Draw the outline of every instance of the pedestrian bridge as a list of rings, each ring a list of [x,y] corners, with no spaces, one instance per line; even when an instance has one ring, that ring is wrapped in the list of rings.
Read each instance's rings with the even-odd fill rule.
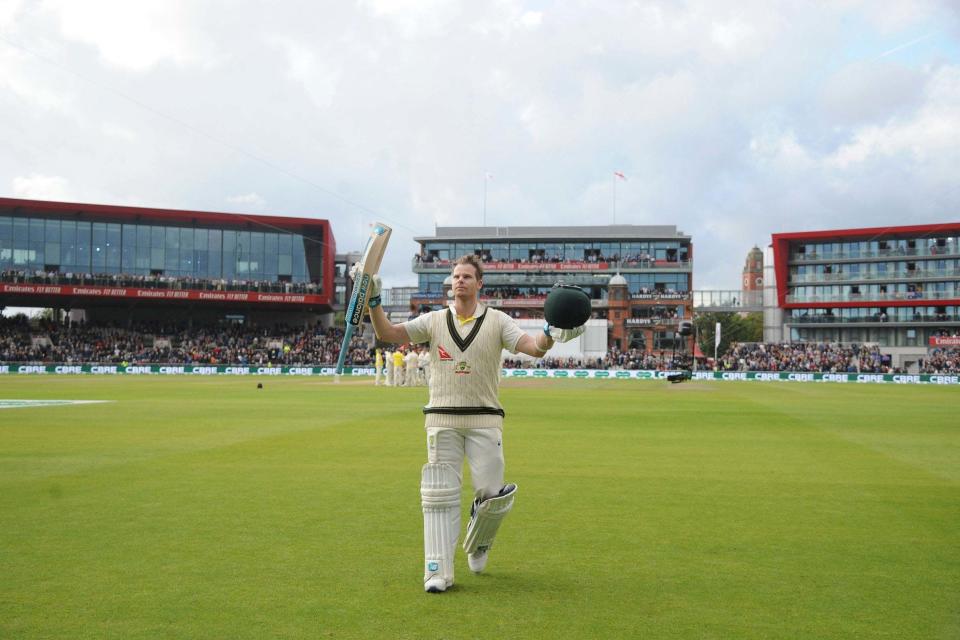
[[[739,290],[694,290],[693,298],[694,313],[722,313],[737,312],[741,313],[756,312],[762,312],[763,308],[762,299],[763,291],[752,291],[746,292]]]

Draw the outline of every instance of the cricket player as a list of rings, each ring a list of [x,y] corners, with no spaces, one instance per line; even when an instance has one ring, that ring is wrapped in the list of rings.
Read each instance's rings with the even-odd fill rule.
[[[375,351],[375,386],[381,385],[381,381],[383,366],[383,356],[381,351],[378,347]]]
[[[404,358],[405,366],[405,386],[416,386],[419,384],[418,377],[418,369],[419,357],[416,348],[411,348],[405,356]]]
[[[386,386],[393,386],[393,376],[394,370],[393,357],[393,353],[387,349],[384,353],[384,358],[386,366],[385,383]]]
[[[429,378],[429,366],[430,362],[429,349],[420,349],[418,363],[418,374],[419,378],[418,383],[421,385],[427,385]]]
[[[515,484],[505,484],[502,439],[504,411],[497,397],[502,349],[541,358],[558,341],[565,342],[583,334],[584,326],[565,330],[544,326],[544,332],[534,336],[527,334],[507,314],[479,303],[483,275],[482,266],[476,256],[468,255],[456,261],[452,273],[454,301],[450,307],[424,314],[401,324],[392,324],[379,305],[379,279],[375,277],[371,293],[371,318],[378,337],[388,343],[430,343],[429,404],[424,408],[428,459],[422,470],[421,501],[424,518],[424,589],[431,593],[444,592],[454,584],[454,554],[459,535],[461,482],[464,457],[469,461],[475,498],[464,543],[470,569],[478,573],[484,570],[499,524],[512,507],[517,488]]]
[[[394,386],[403,386],[404,382],[404,355],[400,347],[393,354],[394,376]]]

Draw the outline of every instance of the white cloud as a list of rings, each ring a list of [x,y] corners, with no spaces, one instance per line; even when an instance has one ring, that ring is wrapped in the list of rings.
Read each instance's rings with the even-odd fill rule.
[[[905,162],[914,161],[927,162],[933,160],[950,158],[960,161],[960,67],[944,67],[931,78],[927,88],[925,105],[910,117],[894,119],[884,125],[859,128],[854,132],[851,140],[838,148],[826,161],[828,166],[839,169],[848,169],[872,160],[899,157]]]
[[[214,64],[217,54],[210,41],[194,31],[193,24],[197,18],[195,6],[183,0],[87,0],[80,2],[69,0],[44,0],[46,9],[56,15],[62,33],[66,38],[95,47],[104,61],[109,65],[132,71],[143,72],[163,62],[170,62],[176,65],[208,67]]]
[[[320,107],[329,107],[333,102],[337,93],[337,89],[341,74],[340,70],[334,68],[316,51],[315,47],[289,38],[275,36],[266,39],[268,43],[281,49],[285,56],[287,64],[287,76],[292,80],[302,86],[310,97],[314,104]]]
[[[263,197],[256,193],[250,193],[234,195],[226,198],[226,200],[229,204],[252,209],[263,209],[266,205],[266,201]]]
[[[136,132],[132,129],[123,125],[116,123],[107,122],[102,124],[101,129],[102,133],[109,138],[128,143],[133,143],[137,141],[139,137]]]
[[[936,222],[960,209],[957,78],[957,12],[944,1],[924,0],[913,16],[906,0],[839,0],[825,4],[766,0],[617,3],[436,0],[363,0],[357,3],[276,4],[268,10],[245,3],[127,2],[49,0],[28,4],[0,0],[0,29],[41,57],[0,43],[0,161],[0,184],[19,194],[202,210],[235,209],[330,218],[340,250],[360,247],[367,223],[380,219],[396,229],[385,267],[397,285],[410,283],[411,236],[432,233],[433,224],[475,225],[482,217],[483,175],[489,170],[488,221],[492,224],[555,225],[610,221],[613,169],[628,172],[631,181],[618,185],[618,222],[676,225],[695,237],[697,284],[736,285],[744,253],[776,231],[895,222]],[[876,60],[878,53],[935,31],[939,34],[900,54]]]
[[[750,140],[749,148],[759,162],[774,166],[776,170],[794,172],[811,168],[815,165],[816,159],[812,157],[810,153],[797,139],[795,132],[791,131],[777,132],[770,131]]]
[[[29,199],[42,199],[60,201],[70,200],[72,191],[68,181],[64,177],[38,174],[14,177],[11,184],[14,197]]]
[[[65,82],[48,68],[36,68],[30,55],[24,51],[0,46],[0,88],[5,89],[18,98],[28,103],[31,108],[62,112],[68,112],[73,105],[73,82]]]
[[[359,0],[359,6],[365,9],[371,15],[390,24],[405,38],[410,39],[439,36],[447,30],[459,11],[460,3],[449,0]]]
[[[13,23],[23,5],[23,0],[0,0],[0,29],[5,29]]]
[[[710,36],[712,41],[723,49],[732,50],[738,48],[754,34],[753,28],[748,24],[738,19],[734,19],[726,22],[717,22],[712,25]]]

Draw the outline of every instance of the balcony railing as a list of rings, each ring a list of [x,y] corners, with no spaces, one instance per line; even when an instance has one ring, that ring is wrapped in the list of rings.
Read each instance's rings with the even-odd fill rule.
[[[100,287],[124,287],[144,289],[277,293],[317,294],[322,293],[322,286],[316,283],[246,280],[207,279],[192,277],[158,276],[149,276],[125,274],[97,274],[33,273],[9,270],[0,273],[0,282],[11,284]]]
[[[690,270],[692,262],[688,260],[661,260],[645,259],[641,260],[565,261],[491,261],[482,263],[485,272],[510,271],[607,271],[621,269],[655,269]],[[412,260],[412,267],[414,271],[421,271],[429,269],[444,270],[449,270],[453,263],[449,260],[441,260],[427,261],[415,256]]]
[[[481,294],[480,299],[482,303],[494,306],[500,305],[505,306],[543,306],[547,295],[520,295],[508,297],[486,296]],[[676,303],[690,300],[693,295],[689,292],[663,291],[654,291],[632,294],[630,299],[635,302],[641,301],[661,304]],[[410,294],[410,299],[421,304],[428,303],[445,304],[449,301],[443,293],[423,291]],[[609,303],[609,297],[600,299],[591,299],[591,306],[596,307],[606,307]]]
[[[960,293],[954,292],[895,292],[893,293],[861,294],[813,295],[806,296],[802,295],[786,295],[787,304],[799,303],[852,302],[906,301],[947,300],[960,298]]]
[[[949,314],[936,314],[932,315],[920,314],[914,314],[912,318],[892,317],[885,317],[876,315],[855,317],[842,317],[821,315],[809,316],[789,317],[785,319],[785,324],[884,324],[894,325],[924,323],[960,323],[960,316]]]
[[[884,281],[889,282],[952,278],[960,278],[960,269],[931,269],[908,271],[900,273],[834,273],[791,275],[789,284],[817,284],[837,282],[866,281]]]
[[[873,251],[851,251],[845,252],[841,251],[833,252],[792,253],[788,259],[792,262],[802,262],[860,259],[891,258],[920,257],[943,257],[960,255],[960,248],[954,243],[943,247],[933,246],[910,248],[896,248]]]

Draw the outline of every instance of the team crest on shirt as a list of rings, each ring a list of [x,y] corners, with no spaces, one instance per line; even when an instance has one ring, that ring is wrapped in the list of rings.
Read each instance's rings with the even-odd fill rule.
[[[471,368],[468,362],[464,361],[458,361],[455,366],[454,371],[455,374],[462,375],[471,374]]]
[[[442,346],[438,344],[437,347],[439,359],[441,361],[453,361],[452,357]]]

